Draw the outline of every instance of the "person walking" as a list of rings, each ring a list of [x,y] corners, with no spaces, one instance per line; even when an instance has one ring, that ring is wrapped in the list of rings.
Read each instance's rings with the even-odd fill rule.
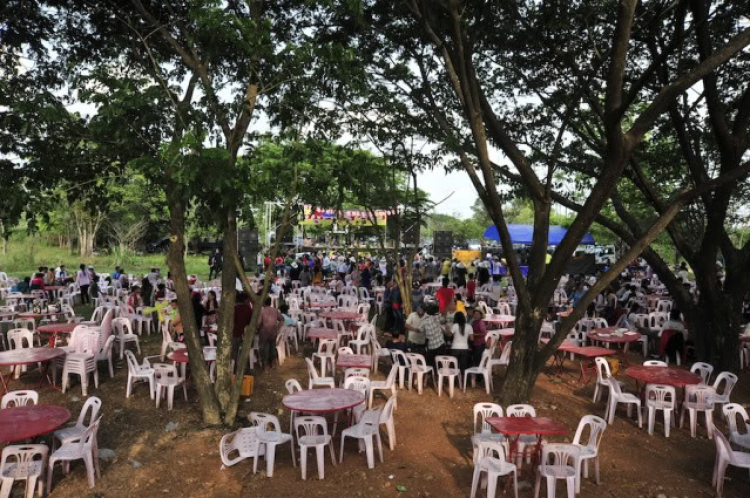
[[[91,283],[88,272],[84,264],[80,264],[79,269],[76,275],[76,285],[79,287],[81,296],[81,304],[87,304],[91,302],[89,294],[89,290]]]
[[[221,249],[217,247],[212,255],[209,256],[209,275],[208,279],[211,280],[215,278],[218,278],[222,270],[223,264],[223,256],[221,252]]]

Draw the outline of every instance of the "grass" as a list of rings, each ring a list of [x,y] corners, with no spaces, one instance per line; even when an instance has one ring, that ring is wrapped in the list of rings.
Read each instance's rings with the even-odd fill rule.
[[[30,275],[37,270],[39,266],[56,267],[61,264],[65,264],[69,274],[78,268],[79,264],[93,265],[99,272],[112,272],[118,263],[128,273],[141,275],[149,272],[150,268],[159,267],[165,275],[167,271],[166,253],[150,254],[129,254],[118,257],[107,252],[99,253],[91,257],[82,259],[76,252],[72,254],[65,248],[58,247],[47,242],[43,236],[13,236],[9,242],[7,254],[0,253],[0,271],[5,272],[10,276],[23,277]],[[186,260],[186,269],[188,274],[196,274],[200,278],[205,280],[208,276],[207,255],[187,255]]]

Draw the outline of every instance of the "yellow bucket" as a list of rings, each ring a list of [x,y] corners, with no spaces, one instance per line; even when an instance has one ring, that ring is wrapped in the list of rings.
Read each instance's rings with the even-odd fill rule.
[[[243,376],[243,380],[241,388],[241,396],[250,396],[253,394],[254,386],[254,376],[250,375]],[[233,384],[236,380],[236,376],[234,374],[232,378]]]

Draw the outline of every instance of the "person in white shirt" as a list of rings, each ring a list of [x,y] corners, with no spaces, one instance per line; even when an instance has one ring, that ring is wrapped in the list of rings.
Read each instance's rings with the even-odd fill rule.
[[[677,274],[677,277],[681,279],[683,283],[688,283],[689,281],[689,274],[685,263],[684,261],[681,265],[679,270]]]
[[[469,365],[470,352],[469,347],[469,341],[472,337],[473,328],[467,324],[465,315],[461,312],[456,312],[453,317],[453,324],[450,333],[452,337],[451,350],[451,354],[457,358],[460,370],[463,372]]]
[[[340,257],[339,262],[337,267],[337,271],[339,274],[340,279],[344,279],[347,273],[348,267],[348,266],[344,257]]]
[[[79,266],[80,270],[76,273],[76,285],[80,288],[81,301],[81,305],[85,304],[90,303],[89,289],[91,282],[89,275],[89,273],[86,269],[84,263]]]

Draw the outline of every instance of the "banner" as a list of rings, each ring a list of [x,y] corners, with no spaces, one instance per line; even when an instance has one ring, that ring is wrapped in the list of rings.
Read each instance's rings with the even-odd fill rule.
[[[364,226],[372,225],[371,217],[367,211],[361,210],[340,210],[313,208],[307,204],[303,209],[303,213],[299,221],[298,225],[330,225],[334,223],[341,225]],[[387,217],[392,211],[379,210],[375,211],[376,224],[380,226],[386,226]]]

